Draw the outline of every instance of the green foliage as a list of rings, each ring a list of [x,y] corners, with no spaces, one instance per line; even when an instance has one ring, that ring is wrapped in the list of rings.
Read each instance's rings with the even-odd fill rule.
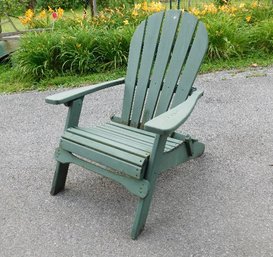
[[[259,49],[259,51],[262,51],[268,54],[273,54],[273,17],[271,17],[271,19],[261,21],[256,24],[251,31],[249,38],[250,43],[253,49]]]
[[[66,30],[61,30],[53,33],[47,31],[40,33],[27,34],[22,38],[21,47],[13,56],[12,60],[15,66],[21,73],[30,74],[37,80],[46,77],[51,77],[60,74],[82,74],[98,72],[118,68],[126,65],[130,39],[132,35],[132,30],[123,27],[119,30],[107,31],[83,28],[69,28]]]
[[[45,78],[61,75],[86,74],[106,71],[115,69],[126,66],[127,59],[129,48],[129,43],[136,26],[150,13],[142,10],[141,4],[138,9],[126,8],[108,8],[98,14],[98,16],[89,20],[76,15],[72,17],[65,17],[54,22],[54,30],[40,33],[30,33],[24,36],[21,41],[21,48],[13,55],[12,60],[15,68],[22,74],[27,74],[32,76],[36,81]],[[226,6],[216,7],[213,5],[208,5],[202,10],[190,10],[204,22],[208,30],[210,43],[209,43],[207,63],[226,60],[238,60],[255,54],[263,56],[273,54],[273,6],[240,6],[242,7]]]
[[[214,0],[214,3],[218,6],[222,6],[228,4],[230,4],[231,1],[229,0]]]
[[[14,0],[0,0],[0,17],[5,15],[6,14],[13,15],[17,15],[25,10],[29,2],[29,0],[20,0],[19,2]]]
[[[241,24],[233,17],[227,14],[223,13],[219,13],[218,15],[206,15],[203,20],[207,26],[207,28],[209,35],[210,43],[209,41],[208,56],[211,59],[220,59],[222,58],[227,59],[233,57],[238,57],[248,50],[249,45],[248,44],[248,36],[246,32],[246,24]]]
[[[203,22],[205,23],[209,34],[209,41],[208,56],[210,60],[219,59],[242,58],[253,53],[258,51],[261,55],[265,53],[273,53],[272,47],[273,33],[272,35],[273,6],[265,5],[259,6],[255,4],[242,5],[241,7],[237,6],[222,6],[218,11],[212,8],[205,8],[205,12],[199,11],[198,14]]]
[[[32,89],[32,81],[24,74],[22,74],[18,71],[12,68],[11,63],[9,62],[7,63],[0,63],[0,93],[16,92],[25,90],[26,89]]]
[[[134,0],[97,0],[97,3],[98,7],[103,8],[113,8],[122,7],[123,5],[126,6],[130,6],[134,4]]]
[[[31,80],[31,78],[23,76],[19,73],[17,69],[12,68],[10,63],[5,64],[1,63],[0,68],[0,93],[8,93],[17,92],[36,89],[41,90],[46,90],[50,88],[61,87],[66,87],[79,86],[85,84],[93,84],[104,81],[113,80],[122,77],[124,77],[125,73],[125,69],[116,69],[116,70],[99,73],[95,73],[86,75],[68,75],[62,76],[60,75],[56,77],[50,78],[52,77],[45,78],[39,81],[39,82]]]
[[[83,6],[84,2],[83,0],[37,0],[37,8],[48,8],[48,6],[55,9],[60,7],[64,9],[77,8],[81,6]]]

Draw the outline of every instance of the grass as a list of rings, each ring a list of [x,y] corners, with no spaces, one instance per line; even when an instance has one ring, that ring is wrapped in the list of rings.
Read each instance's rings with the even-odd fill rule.
[[[125,69],[118,69],[114,71],[101,73],[92,74],[81,76],[62,76],[51,78],[49,78],[33,83],[32,80],[21,76],[18,72],[11,68],[9,63],[4,64],[0,64],[0,93],[12,93],[25,91],[36,90],[46,90],[58,87],[58,88],[65,87],[75,87],[87,84],[93,84],[104,81],[118,79],[116,78],[124,77],[125,73]]]
[[[112,71],[81,76],[61,76],[53,78],[48,78],[35,83],[32,82],[26,78],[21,78],[23,77],[14,70],[10,68],[10,64],[2,64],[0,67],[0,93],[10,93],[26,91],[33,90],[46,90],[56,88],[75,87],[88,84],[94,84],[102,81],[106,81],[124,77],[126,72],[125,69],[119,69]],[[236,69],[245,70],[251,67],[263,67],[273,65],[273,56],[259,56],[253,55],[243,59],[219,60],[212,62],[205,61],[201,68],[201,73],[206,73],[224,70]]]
[[[202,73],[206,73],[224,70],[228,70],[235,69],[245,70],[251,67],[263,67],[272,66],[273,64],[273,56],[271,55],[267,56],[267,55],[260,56],[262,55],[257,55],[253,54],[252,56],[248,56],[244,58],[233,58],[229,60],[216,60],[212,62],[206,61],[202,64],[200,72]]]

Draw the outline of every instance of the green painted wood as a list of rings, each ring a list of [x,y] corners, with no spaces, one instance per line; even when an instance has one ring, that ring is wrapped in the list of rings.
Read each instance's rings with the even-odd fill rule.
[[[53,180],[51,190],[50,192],[53,196],[64,189],[67,175],[69,166],[69,163],[65,163],[65,164],[57,162]],[[82,108],[83,98],[82,96],[81,98],[69,103],[68,107],[69,107],[65,125],[65,130],[72,126],[77,126],[79,122],[81,112]]]
[[[84,141],[86,138],[89,142],[90,141],[98,143],[99,148],[96,147],[97,150],[103,146],[103,148],[107,148],[107,154],[108,152],[108,148],[113,149],[113,150],[116,156],[116,152],[115,149],[126,153],[130,153],[134,155],[133,158],[134,160],[134,156],[139,156],[142,158],[146,158],[149,154],[149,152],[138,149],[133,146],[132,147],[129,143],[129,139],[127,142],[121,141],[119,136],[111,135],[109,138],[106,134],[101,133],[101,130],[97,131],[97,134],[95,129],[88,131],[83,130],[85,129],[76,128],[72,128],[67,130],[69,132],[75,135],[76,135]],[[95,148],[94,144],[92,142],[91,148]],[[135,162],[139,163],[139,158],[137,158]],[[127,156],[126,156],[126,158],[131,158]],[[101,151],[103,150],[102,148]]]
[[[150,77],[157,48],[160,29],[161,29],[161,24],[164,16],[164,12],[160,12],[153,15],[148,18],[145,33],[143,51],[139,71],[138,79],[136,88],[135,92],[134,103],[132,109],[131,119],[130,126],[137,127],[139,126],[139,122],[141,118],[142,111],[145,100],[146,94],[149,84]]]
[[[136,210],[135,217],[131,232],[131,238],[135,240],[142,231],[144,228],[148,214],[153,194],[155,186],[156,179],[158,175],[160,162],[162,159],[165,143],[167,139],[167,137],[165,136],[161,136],[157,135],[155,141],[152,152],[149,162],[149,164],[145,177],[149,182],[150,184],[150,188],[148,193],[146,197],[144,198],[139,199],[139,202]]]
[[[153,143],[147,143],[142,141],[135,137],[131,137],[131,136],[127,134],[125,135],[118,132],[114,130],[108,129],[103,126],[104,127],[97,128],[97,127],[89,129],[87,128],[80,128],[80,129],[89,133],[91,133],[102,138],[102,140],[106,139],[107,140],[112,140],[115,142],[122,142],[126,148],[128,145],[129,147],[141,152],[143,156],[149,156],[151,147],[149,146]]]
[[[83,97],[72,102],[68,105],[69,109],[68,112],[65,126],[65,130],[70,127],[73,127],[78,125],[82,108],[83,101]]]
[[[113,127],[114,126],[109,126],[105,125],[98,128],[94,128],[90,129],[82,128],[84,130],[93,134],[94,133],[108,139],[115,140],[117,140],[117,142],[122,142],[122,144],[128,145],[132,147],[140,150],[148,154],[146,156],[150,155],[151,150],[155,139],[155,134],[154,137],[150,137],[144,136],[138,133],[133,132],[129,130],[123,131],[122,129]],[[177,143],[167,141],[166,145],[165,146],[165,151],[168,151],[172,149],[181,143],[181,141],[175,142]]]
[[[141,56],[143,44],[144,32],[146,25],[146,21],[143,21],[138,27],[135,32],[131,41],[130,45],[128,61],[127,72],[126,76],[125,81],[126,86],[124,92],[123,105],[121,118],[121,122],[125,124],[129,125],[129,122],[130,118],[133,99],[134,98],[135,88],[137,82],[137,78]]]
[[[158,134],[164,134],[168,135],[174,131],[182,124],[185,122],[191,113],[199,98],[203,95],[203,91],[197,90],[193,92],[193,93],[188,99],[179,105],[172,109],[160,115],[149,121],[145,124],[145,130]]]
[[[207,48],[207,34],[202,32],[203,24],[197,21],[194,16],[186,12],[181,17],[181,12],[172,10],[167,12],[154,15],[148,18],[146,25],[143,23],[131,42],[135,45],[130,49],[129,62],[134,64],[133,68],[128,69],[126,79],[125,95],[121,117],[121,123],[128,124],[133,127],[143,127],[146,122],[169,109],[174,94],[176,95],[172,107],[184,101],[188,95]],[[180,97],[181,92],[186,92],[186,97]],[[130,56],[134,56],[135,62]],[[140,46],[144,47],[142,52]],[[130,84],[126,83],[130,80]],[[199,52],[196,54],[191,53]],[[198,29],[196,30],[198,23]]]
[[[154,143],[155,138],[156,134],[153,134],[153,136],[150,136],[144,135],[140,133],[136,133],[135,131],[131,130],[125,130],[122,128],[111,126],[110,126],[106,124],[104,127],[106,130],[110,132],[119,134],[121,138],[127,138],[133,142],[135,141],[139,143],[144,147],[146,147],[142,149],[145,149],[150,152]],[[171,139],[173,138],[168,138],[168,142],[167,140],[165,147],[165,150],[168,151],[172,149],[182,142],[181,141],[175,140]],[[141,132],[143,131],[141,130],[140,130]]]
[[[171,137],[176,139],[179,140],[184,141],[187,136],[187,135],[177,132],[173,132],[171,135]]]
[[[116,129],[120,128],[123,133],[125,129],[126,130],[128,134],[130,130],[131,131],[138,134],[138,138],[139,137],[143,135],[144,136],[149,136],[146,138],[154,138],[156,135],[154,133],[140,129],[139,129],[132,127],[126,126],[126,128],[123,124],[113,123],[115,122],[110,122],[104,125],[107,127],[109,126],[113,127],[117,127],[114,129]],[[168,139],[167,143],[171,145],[171,143],[178,144],[180,143],[180,141],[176,139],[172,138],[168,138]]]
[[[167,171],[171,168],[175,167],[180,164],[192,159],[196,158],[202,155],[204,151],[205,147],[203,143],[201,143],[196,140],[191,140],[192,146],[192,155],[188,154],[187,148],[185,143],[182,144],[171,152],[164,152],[162,158],[163,161],[160,162],[159,168],[159,172],[161,173]]]
[[[57,165],[51,191],[54,195],[64,188],[69,163],[75,164],[109,178],[123,185],[132,193],[140,198],[137,208],[134,222],[130,236],[135,240],[143,229],[148,215],[157,176],[162,172],[181,163],[201,155],[205,145],[187,135],[183,135],[175,131],[189,116],[203,92],[193,89],[192,85],[206,50],[208,42],[206,29],[203,24],[190,14],[177,11],[167,11],[152,15],[138,27],[131,42],[121,118],[114,117],[112,122],[92,128],[78,128],[83,99],[85,95],[104,88],[124,83],[124,79],[99,84],[58,94],[47,98],[46,102],[53,104],[63,103],[69,107],[65,130],[55,155]]]
[[[63,149],[76,154],[83,157],[96,162],[100,164],[105,166],[110,167],[117,172],[121,172],[122,174],[127,175],[133,177],[137,179],[141,179],[143,177],[143,173],[146,165],[145,160],[141,163],[143,165],[135,165],[128,161],[130,160],[125,161],[121,159],[116,158],[105,153],[99,152],[86,146],[81,145],[75,142],[70,141],[65,139],[61,139],[60,143],[60,147]]]
[[[151,75],[151,79],[149,87],[149,90],[147,94],[146,104],[144,108],[143,116],[142,120],[142,124],[151,119],[153,116],[157,101],[162,85],[165,73],[168,66],[171,53],[172,47],[174,43],[178,25],[180,19],[181,11],[168,11],[165,15],[163,24],[161,30],[157,53],[156,58],[154,64],[153,71]]]
[[[115,80],[106,82],[105,82],[95,85],[78,88],[59,93],[46,97],[45,101],[50,104],[54,104],[54,105],[67,103],[83,97],[88,94],[107,88],[119,85],[124,84],[124,78],[123,78]]]
[[[199,22],[198,26],[192,46],[189,53],[185,67],[182,73],[182,76],[179,82],[177,90],[172,103],[172,108],[176,106],[182,102],[186,99],[191,89],[193,83],[196,77],[205,54],[207,50],[208,44],[208,35],[205,27],[203,23]]]
[[[60,192],[64,190],[69,166],[69,163],[63,163],[57,162],[56,169],[54,175],[53,182],[52,180],[52,185],[50,193],[51,195],[55,195]]]
[[[115,173],[112,172],[112,170],[108,170],[94,164],[81,159],[62,149],[57,149],[56,154],[56,159],[60,162],[69,163],[73,163],[82,167],[86,169],[113,180],[119,183],[124,186],[127,190],[136,196],[143,198],[147,195],[150,185],[148,181],[144,179],[140,180],[133,179],[129,177],[123,176],[119,174]]]
[[[87,147],[92,149],[92,150],[97,152],[106,154],[109,157],[113,157],[141,167],[145,161],[145,157],[137,155],[138,154],[127,152],[128,148],[127,147],[125,152],[122,148],[122,150],[119,149],[120,145],[121,144],[113,146],[112,146],[97,142],[82,135],[79,135],[71,133],[67,130],[63,135],[62,138],[63,138],[76,143]]]
[[[150,153],[153,145],[154,143],[155,137],[147,137],[137,133],[135,133],[131,131],[126,131],[126,134],[121,130],[118,129],[117,131],[116,127],[113,131],[113,127],[108,127],[104,128],[101,128],[110,135],[112,135],[113,134],[118,136],[123,143],[124,140],[132,143],[134,146]],[[166,145],[165,146],[165,150],[168,151],[172,149],[182,142],[180,141],[176,143],[175,143],[167,141]]]
[[[168,110],[170,103],[175,92],[180,75],[184,64],[185,64],[187,55],[195,30],[197,23],[196,17],[185,12],[180,21],[179,27],[179,31],[177,37],[174,47],[171,60],[170,60],[168,69],[165,76],[164,86],[162,89],[161,94],[158,100],[157,108],[154,116],[158,116]]]

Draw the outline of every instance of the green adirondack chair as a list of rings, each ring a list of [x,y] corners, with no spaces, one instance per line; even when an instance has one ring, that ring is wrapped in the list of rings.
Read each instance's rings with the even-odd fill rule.
[[[64,104],[69,107],[64,133],[60,140],[60,144],[55,153],[57,165],[50,194],[54,195],[64,189],[69,164],[73,163],[111,179],[121,184],[130,192],[139,198],[139,200],[131,233],[132,239],[136,239],[144,227],[155,186],[156,179],[161,172],[193,158],[200,156],[204,151],[204,145],[188,135],[183,135],[175,131],[190,115],[198,99],[202,96],[203,92],[192,87],[203,58],[207,50],[208,38],[205,26],[189,13],[178,11],[170,10],[152,15],[138,26],[131,41],[126,78],[62,92],[46,98],[46,102],[52,104]],[[84,128],[78,126],[84,96],[102,89],[125,83],[124,97],[121,117],[112,117],[109,123],[91,128]]]

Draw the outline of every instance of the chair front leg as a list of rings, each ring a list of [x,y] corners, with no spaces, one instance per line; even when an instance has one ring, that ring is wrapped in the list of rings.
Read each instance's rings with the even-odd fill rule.
[[[69,163],[61,163],[57,160],[56,168],[54,176],[50,193],[54,195],[60,192],[60,191],[64,190],[66,180],[69,166]],[[65,126],[65,130],[70,127],[76,126],[78,125],[83,101],[83,97],[66,104],[69,108]]]
[[[140,198],[139,201],[136,212],[134,222],[131,233],[131,238],[135,240],[142,231],[144,228],[148,214],[153,194],[155,186],[156,179],[159,173],[159,170],[160,160],[164,151],[165,145],[167,138],[167,136],[161,136],[157,135],[154,144],[150,158],[149,163],[145,177],[149,182],[150,184],[149,192],[145,198]]]

